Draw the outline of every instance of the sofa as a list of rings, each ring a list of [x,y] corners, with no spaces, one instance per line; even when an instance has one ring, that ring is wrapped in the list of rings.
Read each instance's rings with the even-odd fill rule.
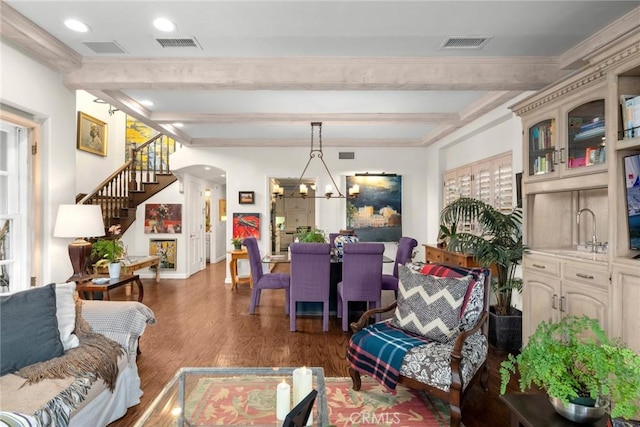
[[[104,426],[123,416],[128,408],[139,403],[142,394],[136,363],[139,339],[148,324],[155,323],[154,312],[142,303],[126,301],[86,301],[78,299],[74,282],[62,284],[52,284],[10,294],[0,294],[0,363],[2,367],[0,379],[0,425],[18,426],[95,427]]]

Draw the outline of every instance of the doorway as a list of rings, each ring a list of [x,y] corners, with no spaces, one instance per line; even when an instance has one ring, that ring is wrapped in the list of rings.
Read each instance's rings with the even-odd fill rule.
[[[315,214],[316,210],[315,201],[316,179],[304,179],[302,182],[307,188],[308,193],[306,198],[302,198],[299,193],[299,178],[284,178],[272,177],[270,181],[271,204],[270,213],[271,247],[272,253],[283,252],[287,252],[289,245],[294,241],[295,235],[299,227],[310,228],[314,228],[316,221]],[[273,189],[277,185],[283,189],[283,197],[278,197],[273,194]]]

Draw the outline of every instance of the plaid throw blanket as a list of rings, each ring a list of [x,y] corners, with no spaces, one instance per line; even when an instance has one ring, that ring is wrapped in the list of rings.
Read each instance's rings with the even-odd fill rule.
[[[384,322],[380,322],[367,327],[353,335],[350,341],[347,356],[351,367],[363,374],[371,376],[394,395],[399,376],[399,371],[404,357],[409,349],[430,342],[425,338],[409,334]]]

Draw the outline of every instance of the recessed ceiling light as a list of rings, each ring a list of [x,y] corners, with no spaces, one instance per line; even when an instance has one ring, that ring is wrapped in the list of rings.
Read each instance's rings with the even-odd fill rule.
[[[144,106],[149,107],[153,106],[155,104],[152,101],[148,100],[141,100],[139,103]]]
[[[219,175],[222,177],[226,177],[226,175],[224,174]]]
[[[175,30],[176,29],[176,25],[171,21],[165,18],[158,18],[153,21],[153,23],[154,27],[159,30],[165,32],[171,32]]]
[[[173,126],[178,128],[182,128],[184,125],[184,124],[179,122],[175,122],[174,124],[173,122]]]
[[[211,167],[207,166],[205,166],[204,169],[207,170],[211,170]]]
[[[65,26],[70,29],[74,31],[84,33],[89,31],[90,27],[84,23],[76,19],[68,19],[64,21]]]

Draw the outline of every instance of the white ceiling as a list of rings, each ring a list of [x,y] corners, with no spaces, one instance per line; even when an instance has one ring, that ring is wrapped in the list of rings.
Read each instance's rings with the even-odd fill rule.
[[[63,74],[63,80],[69,88],[84,89],[124,111],[169,134],[188,146],[309,146],[310,121],[323,121],[323,145],[340,146],[427,146],[524,91],[539,89],[577,69],[590,51],[640,27],[640,1],[228,1],[61,1],[3,0],[0,33],[5,39],[20,46]],[[483,48],[447,50],[440,47],[449,36],[481,36],[490,38]],[[193,38],[200,46],[188,48],[162,48],[156,38]],[[178,25],[174,34],[161,33],[152,26],[153,18],[165,16]],[[62,21],[73,16],[91,26],[91,31],[82,35],[68,30]],[[86,43],[122,48],[122,53],[96,53]],[[142,107],[140,100],[153,100],[153,107]],[[176,121],[185,124],[181,129],[170,125]]]

